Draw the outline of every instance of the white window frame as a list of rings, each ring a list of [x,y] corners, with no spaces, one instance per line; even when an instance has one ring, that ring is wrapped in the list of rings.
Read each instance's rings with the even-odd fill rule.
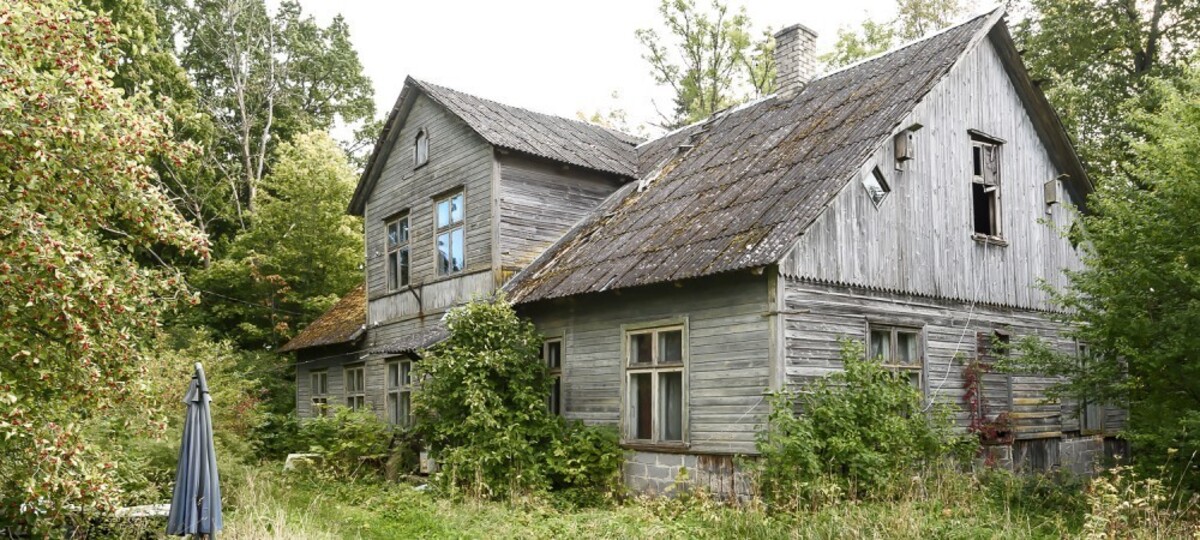
[[[309,371],[310,385],[310,392],[311,414],[314,416],[327,416],[329,411],[328,402],[328,370],[327,369]]]
[[[869,322],[867,330],[866,350],[869,360],[878,360],[884,368],[899,374],[911,375],[915,374],[918,378],[918,383],[916,387],[921,393],[923,398],[928,398],[927,379],[927,358],[923,328],[916,325],[897,324],[881,322]],[[917,345],[918,358],[916,363],[903,364],[899,358],[899,337],[901,333],[913,335]],[[889,335],[888,352],[889,358],[877,358],[871,355],[873,339],[877,332],[885,332]]]
[[[623,367],[621,412],[622,422],[622,441],[629,444],[680,447],[686,447],[690,439],[689,426],[689,393],[688,370],[690,352],[688,325],[686,319],[636,325],[622,325],[622,363]],[[679,440],[665,440],[662,436],[663,427],[660,382],[662,374],[679,373],[681,381],[680,409],[681,421]],[[638,419],[632,416],[633,409],[632,380],[634,376],[649,374],[651,383],[650,402],[651,411],[650,438],[637,438]],[[661,364],[659,356],[659,340],[662,333],[681,331],[681,363]],[[651,334],[651,362],[644,364],[632,364],[633,336]]]
[[[563,346],[565,341],[560,337],[554,337],[543,340],[541,357],[552,383],[549,396],[547,398],[547,406],[551,414],[562,415],[565,409],[563,405],[562,380]],[[557,344],[557,358],[552,358],[551,352]]]
[[[1093,401],[1084,396],[1079,401],[1079,425],[1080,433],[1084,435],[1093,434],[1101,434],[1105,432],[1106,412],[1104,404]],[[1093,357],[1091,351],[1090,346],[1086,343],[1076,340],[1076,355],[1081,369],[1087,369],[1088,365]]]
[[[465,190],[459,189],[434,199],[433,207],[434,237],[434,258],[437,275],[442,277],[460,274],[466,269],[466,249],[465,220],[466,216],[465,197]],[[447,238],[447,254],[449,255],[448,264],[453,260],[454,250],[454,231],[458,231],[462,241],[462,267],[455,269],[451,267],[443,270],[441,263],[441,253],[438,244],[444,234]],[[459,219],[455,221],[453,211],[449,210],[449,222],[445,224],[440,222],[440,212],[439,208],[443,202],[452,203],[455,198],[459,199],[461,210]]]
[[[420,128],[414,138],[413,149],[413,168],[416,169],[428,163],[429,159],[429,135],[428,130],[424,128]]]
[[[385,237],[385,281],[386,287],[389,292],[401,290],[409,285],[411,281],[411,252],[410,248],[411,230],[411,223],[407,212],[400,216],[387,220],[384,227]],[[393,244],[391,232],[394,225],[397,230],[397,239]],[[393,270],[392,259],[396,258],[395,270]],[[400,272],[397,277],[393,272]]]
[[[1002,141],[971,131],[970,133],[971,149],[970,159],[971,179],[970,203],[971,207],[971,232],[985,238],[1003,240],[1002,181]],[[980,232],[976,225],[976,189],[982,189],[987,196],[989,207],[990,233]],[[989,156],[994,164],[989,168]]]
[[[412,378],[414,363],[413,359],[397,358],[387,362],[387,411],[389,423],[403,427],[408,427],[412,425],[412,395],[413,389]],[[400,409],[403,409],[403,418],[400,418]]]
[[[368,406],[366,399],[366,388],[367,384],[366,373],[366,365],[361,363],[356,365],[346,366],[343,371],[343,386],[345,390],[345,396],[346,406],[351,409],[362,409]]]

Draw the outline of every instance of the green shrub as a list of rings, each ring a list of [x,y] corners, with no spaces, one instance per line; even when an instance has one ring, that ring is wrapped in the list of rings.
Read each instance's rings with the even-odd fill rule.
[[[562,500],[574,505],[595,506],[610,499],[619,490],[621,483],[620,471],[624,460],[624,453],[619,444],[619,434],[615,428],[608,426],[588,426],[579,421],[565,422],[562,432],[553,442],[548,458],[548,465],[553,489],[560,494]]]
[[[818,381],[804,394],[779,393],[772,397],[767,427],[757,438],[760,491],[770,505],[785,509],[842,498],[884,498],[900,479],[907,479],[922,466],[952,456],[969,456],[972,449],[966,438],[954,434],[948,411],[937,406],[927,411],[919,391],[910,386],[906,379],[865,358],[860,343],[847,341],[843,345],[842,359],[845,370]]]
[[[472,302],[451,310],[446,317],[449,339],[428,352],[416,366],[417,377],[423,384],[414,398],[417,432],[441,468],[434,481],[450,494],[464,494],[478,498],[514,498],[540,494],[551,489],[564,490],[572,502],[595,502],[612,492],[619,474],[622,455],[612,431],[575,424],[568,426],[546,406],[552,382],[540,358],[541,337],[530,322],[520,319],[507,301],[497,297]]]
[[[325,468],[336,475],[351,476],[382,472],[393,437],[393,429],[372,412],[337,406],[331,408],[331,414],[306,420],[301,425],[299,432],[300,449],[323,455]]]

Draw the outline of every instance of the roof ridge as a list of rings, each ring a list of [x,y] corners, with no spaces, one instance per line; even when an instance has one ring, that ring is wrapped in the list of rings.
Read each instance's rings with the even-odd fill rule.
[[[586,127],[603,130],[632,141],[643,141],[642,137],[613,128],[596,124],[576,118],[572,118],[550,113],[538,111],[525,107],[504,103],[485,97],[446,86],[415,77],[410,76],[411,79],[420,85],[460,94],[475,99],[493,104],[504,108],[515,109],[531,114],[563,120],[582,125]],[[634,142],[634,147],[641,142]]]

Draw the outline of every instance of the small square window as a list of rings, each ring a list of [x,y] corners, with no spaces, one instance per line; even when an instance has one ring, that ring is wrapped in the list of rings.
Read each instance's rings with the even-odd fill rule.
[[[890,370],[907,379],[914,388],[924,393],[923,376],[924,372],[923,353],[919,330],[914,328],[888,326],[872,324],[869,329],[868,350],[869,359],[877,361]]]
[[[862,182],[869,196],[876,207],[880,205],[890,192],[890,188],[881,170],[876,166],[870,174],[864,176]]]

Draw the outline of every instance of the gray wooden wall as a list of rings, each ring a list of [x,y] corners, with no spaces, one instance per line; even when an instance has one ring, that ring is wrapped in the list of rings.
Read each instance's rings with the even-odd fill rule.
[[[1063,353],[1073,353],[1076,345],[1065,333],[1066,328],[1041,312],[987,304],[972,305],[963,302],[788,278],[784,282],[784,369],[788,386],[797,391],[814,379],[839,371],[841,367],[841,340],[846,338],[864,342],[870,323],[919,327],[924,343],[926,393],[934,401],[961,407],[963,403],[964,365],[977,355],[977,334],[1000,331],[1009,335],[1014,343],[1026,336],[1037,336]],[[1009,374],[987,380],[992,413],[1008,411],[1016,422],[1018,439],[1060,436],[1064,432],[1079,431],[1076,403],[1048,401],[1046,391],[1056,380],[1034,374]],[[1123,427],[1124,417],[1120,409],[1110,406],[1107,432],[1114,433]],[[964,411],[956,417],[959,426],[965,428],[969,419]]]
[[[474,272],[490,272],[492,267],[493,233],[491,217],[493,192],[493,148],[456,117],[422,95],[417,97],[373,192],[369,195],[364,216],[366,243],[366,275],[369,304],[368,327],[416,315],[415,297],[408,292],[390,293],[386,290],[384,260],[385,220],[407,210],[410,214],[411,280],[431,304],[451,304],[493,287],[492,279],[486,280],[483,288],[469,278]],[[434,224],[434,197],[459,188],[465,190],[465,269],[461,276],[448,279],[437,275]],[[429,139],[429,160],[424,166],[414,169],[412,147],[417,131],[426,128]],[[462,280],[469,283],[453,283]]]
[[[617,425],[620,420],[623,347],[622,324],[673,320],[686,316],[689,334],[687,369],[688,431],[691,451],[717,453],[754,453],[754,436],[769,410],[763,396],[770,383],[770,335],[767,315],[769,291],[766,277],[744,272],[730,275],[690,280],[679,285],[664,284],[575,297],[569,300],[549,301],[519,308],[523,314],[530,316],[543,335],[563,337],[563,379],[565,416],[590,423]]]
[[[500,169],[499,230],[501,267],[507,276],[524,267],[565,234],[568,229],[586,216],[605,198],[616,190],[622,183],[619,177],[597,173],[513,154],[501,154],[499,158]]]
[[[1079,256],[1062,234],[1074,219],[1070,202],[1053,207],[1047,215],[1042,184],[1059,176],[989,40],[985,40],[966,55],[917,107],[899,130],[918,122],[924,126],[916,133],[916,156],[897,172],[890,139],[860,171],[860,178],[878,165],[893,190],[877,209],[858,178],[853,178],[782,262],[784,274],[928,295],[1045,310],[1053,308],[1038,284],[1042,280],[1058,288],[1067,284],[1062,270],[1080,268]],[[1002,232],[1009,245],[1003,247],[973,241],[970,128],[1004,139],[1001,151],[1001,182]]]

